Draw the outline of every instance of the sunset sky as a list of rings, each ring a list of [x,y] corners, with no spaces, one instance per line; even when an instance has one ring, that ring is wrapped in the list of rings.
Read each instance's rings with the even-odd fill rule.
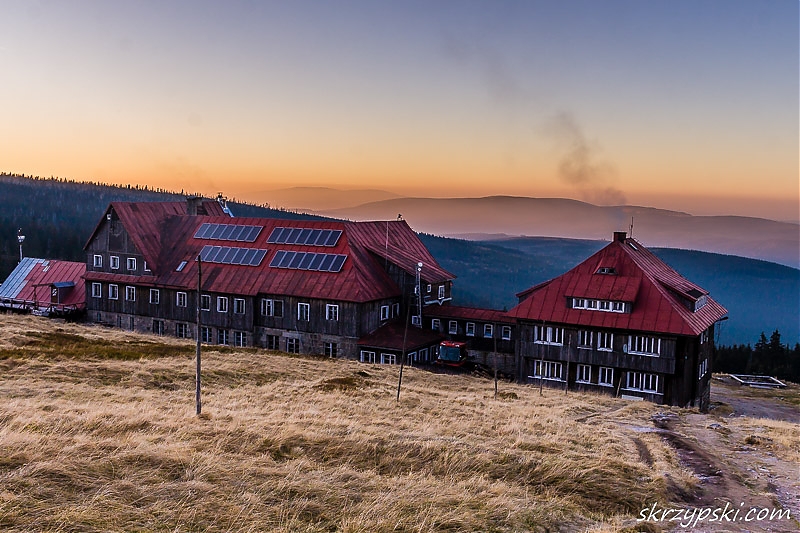
[[[601,204],[638,204],[705,214],[739,214],[798,221],[799,17],[797,0],[541,1],[284,1],[0,1],[0,171],[115,183],[130,183],[229,196],[260,203],[270,201],[268,190],[293,186],[376,188],[413,196],[482,196],[498,194],[569,197]]]

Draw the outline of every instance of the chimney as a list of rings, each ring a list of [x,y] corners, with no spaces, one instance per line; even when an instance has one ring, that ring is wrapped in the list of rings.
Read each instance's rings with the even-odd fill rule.
[[[186,198],[187,204],[187,215],[194,216],[198,216],[198,209],[201,205],[203,200],[201,196],[189,196]]]
[[[618,231],[613,233],[613,240],[615,241],[624,243],[626,238],[626,232],[622,231]]]

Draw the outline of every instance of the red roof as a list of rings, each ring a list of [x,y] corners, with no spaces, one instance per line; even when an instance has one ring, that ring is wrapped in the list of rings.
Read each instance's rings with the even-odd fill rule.
[[[83,276],[87,267],[84,263],[56,260],[49,260],[25,257],[0,287],[0,297],[19,302],[46,307],[51,305],[51,289],[56,288],[60,290],[60,302],[52,304],[59,308],[70,308],[81,309],[85,307],[85,293]]]
[[[425,316],[434,318],[457,319],[469,320],[477,322],[496,323],[506,323],[513,324],[514,320],[507,315],[505,311],[489,309],[458,306],[451,305],[435,306],[431,305],[424,308],[423,312]]]
[[[418,260],[427,264],[423,271],[426,281],[453,279],[452,275],[442,269],[410,228],[404,221],[372,222],[315,221],[256,218],[232,218],[228,216],[189,216],[175,208],[134,207],[129,204],[114,203],[109,207],[117,213],[124,226],[146,258],[155,277],[147,281],[157,286],[180,288],[195,288],[197,283],[197,257],[204,246],[213,245],[268,250],[259,266],[222,264],[207,262],[202,263],[203,291],[247,295],[272,294],[344,301],[365,302],[401,296],[402,292],[383,267],[383,252],[379,258],[374,250],[385,246],[388,233],[390,251],[387,260],[405,269],[408,264],[413,264],[412,273]],[[278,251],[312,252],[345,255],[346,259],[339,273],[270,267],[270,263]],[[317,246],[267,243],[268,239],[274,229],[279,227],[338,230],[342,232],[335,246]],[[254,242],[237,242],[194,238],[202,223],[256,226],[263,227]],[[89,271],[86,278],[112,281],[111,274]],[[114,277],[113,281],[142,283],[146,278],[125,279]],[[188,262],[180,272],[176,268],[184,261]]]
[[[371,347],[388,349],[402,351],[404,344],[404,336],[405,338],[405,351],[408,352],[423,348],[432,344],[437,344],[445,338],[432,330],[426,330],[410,325],[406,328],[404,322],[396,320],[386,324],[369,334],[364,336],[358,340],[358,345],[364,347]]]
[[[727,314],[727,310],[708,296],[708,292],[687,280],[635,240],[623,236],[623,240],[616,240],[565,274],[518,294],[521,303],[508,312],[509,316],[525,320],[592,327],[696,336]],[[631,312],[622,313],[572,308],[572,298],[580,298],[627,302],[631,304]],[[597,273],[600,267],[613,268],[613,274]],[[694,311],[689,309],[702,298],[706,303]]]

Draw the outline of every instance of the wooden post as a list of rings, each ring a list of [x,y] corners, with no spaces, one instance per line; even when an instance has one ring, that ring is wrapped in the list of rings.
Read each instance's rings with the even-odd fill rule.
[[[496,332],[493,327],[493,332],[494,350],[493,355],[494,377],[494,399],[497,400],[498,390],[498,380],[497,357],[497,339]]]
[[[541,397],[543,394],[543,380],[544,382],[543,373],[544,351],[544,346],[550,346],[547,343],[546,345],[547,339],[541,339],[546,343],[541,345],[540,346],[540,373],[539,377],[540,381],[540,388],[539,392]],[[542,335],[546,337],[546,322],[542,321]]]
[[[198,280],[196,302],[196,415],[200,416],[202,407],[201,400],[201,291],[202,279],[201,266],[202,262],[199,254],[197,258],[198,272]]]
[[[407,331],[408,331],[411,308],[410,301],[407,307],[407,314],[404,331],[404,335],[401,353],[401,363],[400,367],[398,385],[397,390],[396,401],[399,402],[405,358],[406,357],[405,353],[406,349]]]
[[[565,379],[565,387],[564,391],[566,396],[568,389],[568,385],[569,373],[571,358],[571,348],[572,334],[568,335],[567,352],[567,361]]]

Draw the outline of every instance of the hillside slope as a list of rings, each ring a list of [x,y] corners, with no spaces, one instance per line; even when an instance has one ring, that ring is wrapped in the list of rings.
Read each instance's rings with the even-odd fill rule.
[[[725,418],[730,409],[718,404],[720,416],[611,398],[501,383],[498,399],[493,397],[492,381],[473,377],[434,374],[411,367],[405,370],[400,402],[396,401],[398,367],[208,346],[203,356],[203,416],[194,417],[193,345],[189,342],[53,322],[43,318],[0,315],[0,421],[0,529],[7,531],[180,531],[378,532],[401,531],[641,531],[640,513],[651,506],[721,507],[725,501],[794,512],[798,504],[785,496],[799,489],[793,474],[800,456],[800,425],[745,417]],[[785,518],[772,522],[731,524],[731,531],[793,531],[798,522]],[[661,531],[662,524],[649,523],[647,531]],[[741,447],[749,449],[743,466]],[[784,394],[799,395],[795,386]]]

